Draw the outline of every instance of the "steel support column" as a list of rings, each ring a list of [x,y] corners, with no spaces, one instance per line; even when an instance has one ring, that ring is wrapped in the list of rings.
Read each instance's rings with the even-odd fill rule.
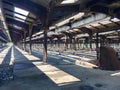
[[[97,60],[99,60],[99,44],[98,33],[96,33],[96,48]]]
[[[48,28],[46,27],[45,26],[44,32],[44,36],[43,49],[43,61],[46,62],[47,62],[47,32]]]
[[[68,35],[69,39],[70,49],[73,49],[73,41],[74,43],[73,36],[72,35]]]
[[[50,11],[50,7],[48,11],[49,12],[47,12],[45,17],[44,20],[45,20],[43,26],[44,24],[44,37],[43,41],[44,39],[43,44],[43,62],[45,62],[46,64],[47,60],[47,40],[48,36],[47,38],[47,33],[49,29],[49,23]]]
[[[75,36],[73,39],[73,49],[76,50],[77,50],[76,45],[77,42]]]
[[[54,40],[50,39],[50,47],[52,48],[54,44],[53,45],[53,41]]]
[[[24,51],[26,51],[26,32],[24,30]]]
[[[29,54],[32,54],[32,40],[31,42],[32,35],[32,31],[33,25],[29,25],[29,35],[30,39],[29,44],[30,45],[29,48]]]
[[[118,30],[118,41],[120,47],[120,32]]]
[[[92,50],[92,34],[89,36],[90,40],[89,38],[90,42],[90,50]]]
[[[60,48],[60,38],[58,37],[57,36],[58,48]]]
[[[64,37],[66,37],[65,40],[65,52],[68,48],[68,45],[67,36]]]
[[[80,47],[80,43],[78,37],[77,39],[77,49],[81,48]]]

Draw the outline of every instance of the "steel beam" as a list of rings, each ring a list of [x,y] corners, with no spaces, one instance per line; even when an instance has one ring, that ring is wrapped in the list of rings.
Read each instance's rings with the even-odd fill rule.
[[[96,34],[96,48],[97,60],[99,60],[99,39],[98,38],[99,34],[97,32]]]
[[[98,33],[103,32],[110,31],[114,31],[112,30],[116,31],[120,29],[120,27],[118,26],[114,26],[116,27],[111,27],[104,29],[100,29],[102,30],[98,31]]]
[[[5,13],[6,18],[14,19],[15,21],[15,18],[21,20],[21,21],[25,21],[25,22],[21,22],[27,24],[33,23],[31,22],[26,20],[26,21],[25,20],[15,16],[13,16],[9,14]],[[16,21],[18,21],[17,19]]]
[[[120,24],[117,22],[113,22],[115,21],[110,20],[111,22],[119,26],[120,26]]]
[[[99,28],[94,26],[90,25],[91,27],[97,30],[101,30]]]
[[[16,20],[10,18],[6,18],[6,20],[8,23],[12,23],[11,22],[16,25],[22,27],[24,27],[27,31],[29,27],[29,25]]]
[[[99,22],[98,24],[102,25],[102,26],[106,28],[110,27]]]
[[[90,35],[93,33],[91,29],[84,27],[80,27],[82,28],[79,28],[82,32],[87,33]]]
[[[92,16],[84,19],[82,20],[80,20],[76,22],[72,23],[72,28],[74,28],[82,26],[93,22],[101,20],[107,18],[107,15],[98,13],[98,14]]]

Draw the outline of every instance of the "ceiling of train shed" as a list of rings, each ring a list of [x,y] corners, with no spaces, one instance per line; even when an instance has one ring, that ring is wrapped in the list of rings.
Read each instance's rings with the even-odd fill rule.
[[[45,15],[50,7],[52,7],[52,11],[50,15],[49,27],[54,26],[55,26],[54,30],[52,31],[56,31],[57,30],[58,26],[60,27],[64,26],[63,25],[67,26],[65,25],[69,26],[69,24],[71,24],[70,20],[73,19],[72,22],[73,23],[79,22],[83,20],[84,21],[86,18],[95,16],[98,13],[104,13],[109,19],[105,21],[105,20],[92,21],[92,23],[90,22],[85,24],[85,22],[83,22],[84,24],[85,25],[81,25],[81,24],[77,27],[72,28],[72,30],[67,30],[62,32],[50,34],[48,33],[49,37],[53,38],[58,37],[64,37],[64,35],[69,34],[75,35],[85,33],[90,31],[94,32],[98,31],[99,32],[107,30],[108,31],[112,29],[119,29],[120,24],[119,17],[120,19],[119,13],[120,15],[120,1],[118,0],[75,0],[3,0],[1,1],[2,9],[6,22],[7,26],[9,30],[11,38],[13,42],[17,42],[21,40],[22,41],[24,37],[24,33],[26,33],[26,37],[28,38],[29,34],[29,27],[32,23],[34,26],[32,32],[34,36],[33,38],[37,37],[36,36],[35,34],[41,32],[42,28],[42,23],[41,19],[45,18]],[[74,18],[69,18],[79,13],[83,13],[85,14],[76,19]],[[68,19],[64,24],[60,26],[58,24],[59,23],[64,20]],[[38,34],[39,36],[37,39],[41,37],[42,34]],[[57,25],[57,29],[56,26],[56,24]]]
[[[53,0],[29,0],[37,4],[41,5],[45,7],[49,7],[49,3]]]

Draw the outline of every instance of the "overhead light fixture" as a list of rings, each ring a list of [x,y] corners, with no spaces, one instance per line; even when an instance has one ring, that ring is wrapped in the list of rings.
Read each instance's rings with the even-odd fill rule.
[[[16,7],[14,7],[14,11],[23,15],[27,16],[29,13],[30,12],[23,9]]]

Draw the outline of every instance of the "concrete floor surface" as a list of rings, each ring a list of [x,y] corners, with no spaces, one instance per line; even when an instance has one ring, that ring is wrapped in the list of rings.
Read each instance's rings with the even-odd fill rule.
[[[47,64],[42,62],[42,61],[40,58],[36,57],[37,55],[35,52],[36,56],[31,55],[15,47],[14,48],[14,57],[15,61],[14,66],[14,73],[15,79],[12,81],[11,81],[4,83],[5,82],[0,82],[0,90],[120,90],[120,71],[105,71],[97,69],[88,68],[77,65],[65,61],[66,58],[61,58],[63,57],[56,59],[57,58],[48,57],[48,62]],[[42,59],[42,55],[38,57],[41,57]]]

